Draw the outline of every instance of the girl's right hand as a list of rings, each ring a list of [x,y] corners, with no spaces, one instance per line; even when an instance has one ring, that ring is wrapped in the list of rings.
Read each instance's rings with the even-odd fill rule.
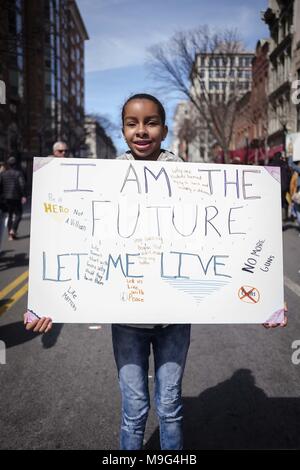
[[[31,330],[34,332],[43,333],[47,333],[52,327],[52,319],[48,317],[43,317],[39,319],[28,321],[27,312],[24,315],[24,323],[26,330]]]

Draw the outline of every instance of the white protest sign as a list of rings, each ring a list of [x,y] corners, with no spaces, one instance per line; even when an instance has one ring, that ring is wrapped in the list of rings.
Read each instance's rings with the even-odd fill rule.
[[[280,321],[283,317],[283,280],[280,178],[279,168],[254,166],[118,160],[66,159],[51,158],[35,158],[34,166],[30,253],[30,271],[28,309],[40,316],[50,316],[55,322],[76,323],[261,323],[268,321]]]

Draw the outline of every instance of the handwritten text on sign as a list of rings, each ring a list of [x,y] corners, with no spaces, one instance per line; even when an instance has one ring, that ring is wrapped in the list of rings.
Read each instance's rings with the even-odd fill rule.
[[[31,232],[30,277],[28,308],[39,315],[50,316],[56,322],[161,323],[259,323],[282,317],[283,301],[282,256],[279,173],[276,168],[168,162],[118,161],[35,158]]]

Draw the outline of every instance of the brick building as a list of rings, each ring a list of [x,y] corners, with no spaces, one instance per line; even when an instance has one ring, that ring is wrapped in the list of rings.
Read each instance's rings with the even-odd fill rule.
[[[255,55],[252,61],[252,81],[251,92],[246,93],[240,100],[237,107],[237,116],[235,122],[233,131],[232,144],[233,156],[237,156],[244,162],[252,162],[257,163],[261,160],[266,160],[267,139],[268,135],[268,74],[269,66],[268,55],[269,45],[268,40],[259,40],[256,46]]]

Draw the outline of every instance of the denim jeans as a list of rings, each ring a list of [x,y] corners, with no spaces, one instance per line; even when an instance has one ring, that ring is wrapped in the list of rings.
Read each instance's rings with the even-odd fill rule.
[[[178,324],[164,327],[146,328],[139,328],[122,325],[112,325],[112,334],[114,354],[117,366],[122,399],[122,417],[120,441],[120,448],[124,450],[135,450],[142,449],[144,433],[150,405],[148,382],[149,358],[151,343],[153,349],[155,373],[155,399],[156,409],[159,419],[161,449],[178,450],[183,449],[183,439],[182,424],[183,418],[182,409],[181,385],[190,339],[190,325],[184,324]]]

